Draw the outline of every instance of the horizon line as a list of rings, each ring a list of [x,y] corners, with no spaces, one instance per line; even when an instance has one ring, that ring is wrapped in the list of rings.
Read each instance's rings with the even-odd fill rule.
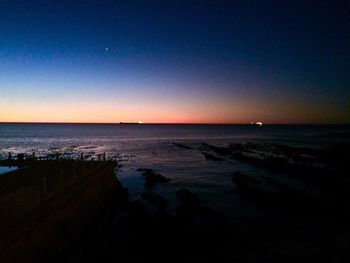
[[[66,124],[87,125],[124,125],[128,123],[114,122],[20,122],[22,121],[14,122],[4,122],[0,121],[0,124],[63,124],[61,125]],[[146,125],[254,125],[255,127],[255,122],[253,123],[199,123],[188,123],[190,122],[184,123],[175,123],[159,122],[161,123],[153,122],[149,122],[145,123],[131,123],[131,125],[135,125],[139,126]],[[350,123],[263,123],[263,125],[316,125],[350,125]]]

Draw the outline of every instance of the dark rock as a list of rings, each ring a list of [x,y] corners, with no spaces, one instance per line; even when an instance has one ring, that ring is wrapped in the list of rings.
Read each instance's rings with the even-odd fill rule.
[[[177,147],[189,150],[194,149],[189,146],[179,143],[174,142],[173,145],[177,146]]]
[[[241,197],[267,209],[278,209],[278,211],[285,213],[291,213],[301,215],[309,215],[322,214],[324,209],[331,211],[328,204],[318,196],[316,196],[277,181],[272,178],[266,177],[255,177],[237,172],[232,175],[232,181],[239,186],[239,192]]]
[[[239,185],[243,185],[246,186],[250,185],[254,185],[258,183],[258,180],[249,176],[245,175],[239,171],[237,171],[232,173],[232,178],[233,182],[234,182]]]
[[[170,181],[170,179],[165,177],[158,173],[155,173],[152,169],[146,168],[140,168],[136,170],[140,172],[143,174],[143,175],[145,179],[145,185],[147,188],[151,188],[157,183],[165,183],[169,181]]]
[[[232,178],[233,182],[237,184],[239,188],[240,195],[244,198],[248,199],[257,203],[261,203],[270,204],[272,202],[276,201],[276,197],[280,194],[280,189],[266,182],[260,178],[256,178],[249,175],[244,174],[238,171],[237,171],[232,174]]]
[[[145,220],[145,219],[149,220],[150,216],[148,211],[144,205],[139,201],[132,201],[127,204],[127,210],[129,214],[136,218]]]
[[[179,220],[181,223],[186,225],[191,224],[195,216],[196,210],[197,205],[199,204],[199,200],[196,195],[195,195],[190,191],[186,189],[182,189],[176,192],[176,196],[179,202],[179,205],[177,206],[176,215]]]
[[[223,161],[224,159],[213,155],[209,153],[203,152],[201,153],[204,155],[205,159],[215,161]]]
[[[265,165],[266,167],[271,169],[271,170],[279,168],[284,168],[289,165],[287,158],[277,157],[270,156],[265,159]]]
[[[193,205],[200,202],[196,195],[191,192],[190,190],[186,189],[181,189],[176,192],[176,196],[179,201],[183,205]]]
[[[220,147],[212,145],[206,143],[202,143],[200,147],[201,150],[207,150],[212,151],[220,155],[229,155],[231,154],[231,150],[225,147]]]
[[[141,197],[145,200],[146,200],[155,205],[159,208],[165,208],[167,207],[167,203],[165,199],[160,195],[154,193],[150,191],[149,191],[141,193]]]

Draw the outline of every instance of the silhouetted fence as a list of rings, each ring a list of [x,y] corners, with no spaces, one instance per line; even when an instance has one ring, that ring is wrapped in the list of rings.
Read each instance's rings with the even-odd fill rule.
[[[43,210],[48,208],[52,202],[57,202],[57,199],[69,197],[71,192],[74,192],[74,188],[80,188],[84,187],[84,181],[93,176],[102,176],[112,172],[117,163],[114,162],[89,162],[69,161],[69,164],[63,169],[58,169],[55,174],[50,174],[50,166],[49,164],[47,170],[49,174],[38,177],[41,180],[36,180],[32,183],[27,184],[23,186],[20,185],[21,178],[18,178],[19,186],[14,190],[10,192],[0,194],[0,233],[6,230],[20,222],[37,214]],[[58,167],[66,162],[58,162],[50,161]],[[14,171],[12,176],[27,176],[24,174],[18,175]],[[31,174],[35,173],[35,168],[29,168],[27,169],[34,169],[30,171]],[[46,161],[39,161],[38,163],[45,163]]]

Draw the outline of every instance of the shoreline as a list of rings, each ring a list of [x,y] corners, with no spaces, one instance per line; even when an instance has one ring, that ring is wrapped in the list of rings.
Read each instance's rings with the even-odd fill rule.
[[[226,146],[219,146],[203,143],[195,145],[177,142],[172,144],[180,153],[195,152],[203,157],[203,161],[213,166],[228,161],[242,162],[255,167],[260,174],[252,174],[236,169],[227,175],[231,182],[233,202],[256,207],[265,213],[254,217],[238,215],[232,218],[206,203],[197,192],[183,187],[179,189],[172,188],[173,201],[169,201],[163,194],[156,191],[162,186],[174,187],[171,180],[156,169],[140,166],[135,170],[143,181],[137,199],[129,199],[130,192],[114,174],[115,167],[121,168],[116,161],[82,161],[61,159],[48,161],[33,160],[19,161],[12,160],[10,164],[24,167],[23,172],[30,166],[35,167],[32,173],[33,179],[41,181],[48,171],[57,172],[52,177],[51,191],[63,194],[69,203],[60,201],[54,206],[64,208],[50,210],[56,215],[49,220],[34,220],[35,224],[41,222],[36,234],[44,244],[43,232],[51,233],[50,246],[36,245],[41,259],[36,258],[33,262],[45,262],[53,260],[59,262],[81,262],[101,260],[130,260],[161,262],[167,261],[176,262],[186,259],[190,261],[199,260],[205,262],[222,261],[259,262],[304,262],[341,259],[345,262],[350,258],[349,248],[350,232],[347,226],[350,218],[350,211],[346,202],[349,196],[350,185],[347,175],[348,145],[335,145],[330,148],[299,147],[273,143],[232,143]],[[73,197],[67,197],[72,190],[56,191],[55,186],[60,187],[65,185],[63,178],[74,178],[72,171],[79,175],[79,166],[89,169],[95,167],[95,174],[99,174],[104,164],[112,165],[102,181],[94,179],[83,185],[78,179],[72,189],[77,189]],[[30,227],[24,227],[23,233],[29,236],[33,235]],[[329,247],[340,246],[335,254],[329,252]],[[37,201],[37,195],[27,195],[35,205]],[[12,180],[25,177],[30,185],[31,177],[12,176]],[[313,186],[319,189],[315,192],[305,186]],[[174,214],[169,212],[169,206],[175,206]],[[0,181],[5,179],[10,174],[2,174]],[[20,169],[9,173],[17,174],[22,173]],[[24,181],[14,181],[22,187]],[[71,219],[75,213],[80,220]],[[37,187],[29,186],[31,190],[37,191]],[[28,241],[21,240],[23,247]],[[319,167],[319,161],[323,161],[323,166]],[[22,250],[18,247],[11,252]],[[8,161],[0,161],[8,166]],[[70,204],[64,207],[59,203]]]

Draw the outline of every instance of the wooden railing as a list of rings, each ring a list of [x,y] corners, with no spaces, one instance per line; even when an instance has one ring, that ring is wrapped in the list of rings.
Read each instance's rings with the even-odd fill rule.
[[[48,210],[51,202],[56,202],[63,198],[68,197],[77,188],[84,187],[84,181],[88,180],[92,177],[98,177],[113,173],[116,162],[105,161],[95,162],[72,161],[36,161],[35,166],[46,166],[47,173],[42,176],[38,176],[31,182],[21,185],[21,178],[17,179],[19,185],[9,192],[0,193],[0,234],[8,230],[22,221],[39,214],[43,209]],[[18,170],[2,176],[19,176],[17,177],[32,176],[36,171],[36,167],[21,168],[21,175]],[[57,171],[51,173],[51,168]],[[55,167],[52,168],[50,162]],[[61,166],[65,168],[60,170]]]

